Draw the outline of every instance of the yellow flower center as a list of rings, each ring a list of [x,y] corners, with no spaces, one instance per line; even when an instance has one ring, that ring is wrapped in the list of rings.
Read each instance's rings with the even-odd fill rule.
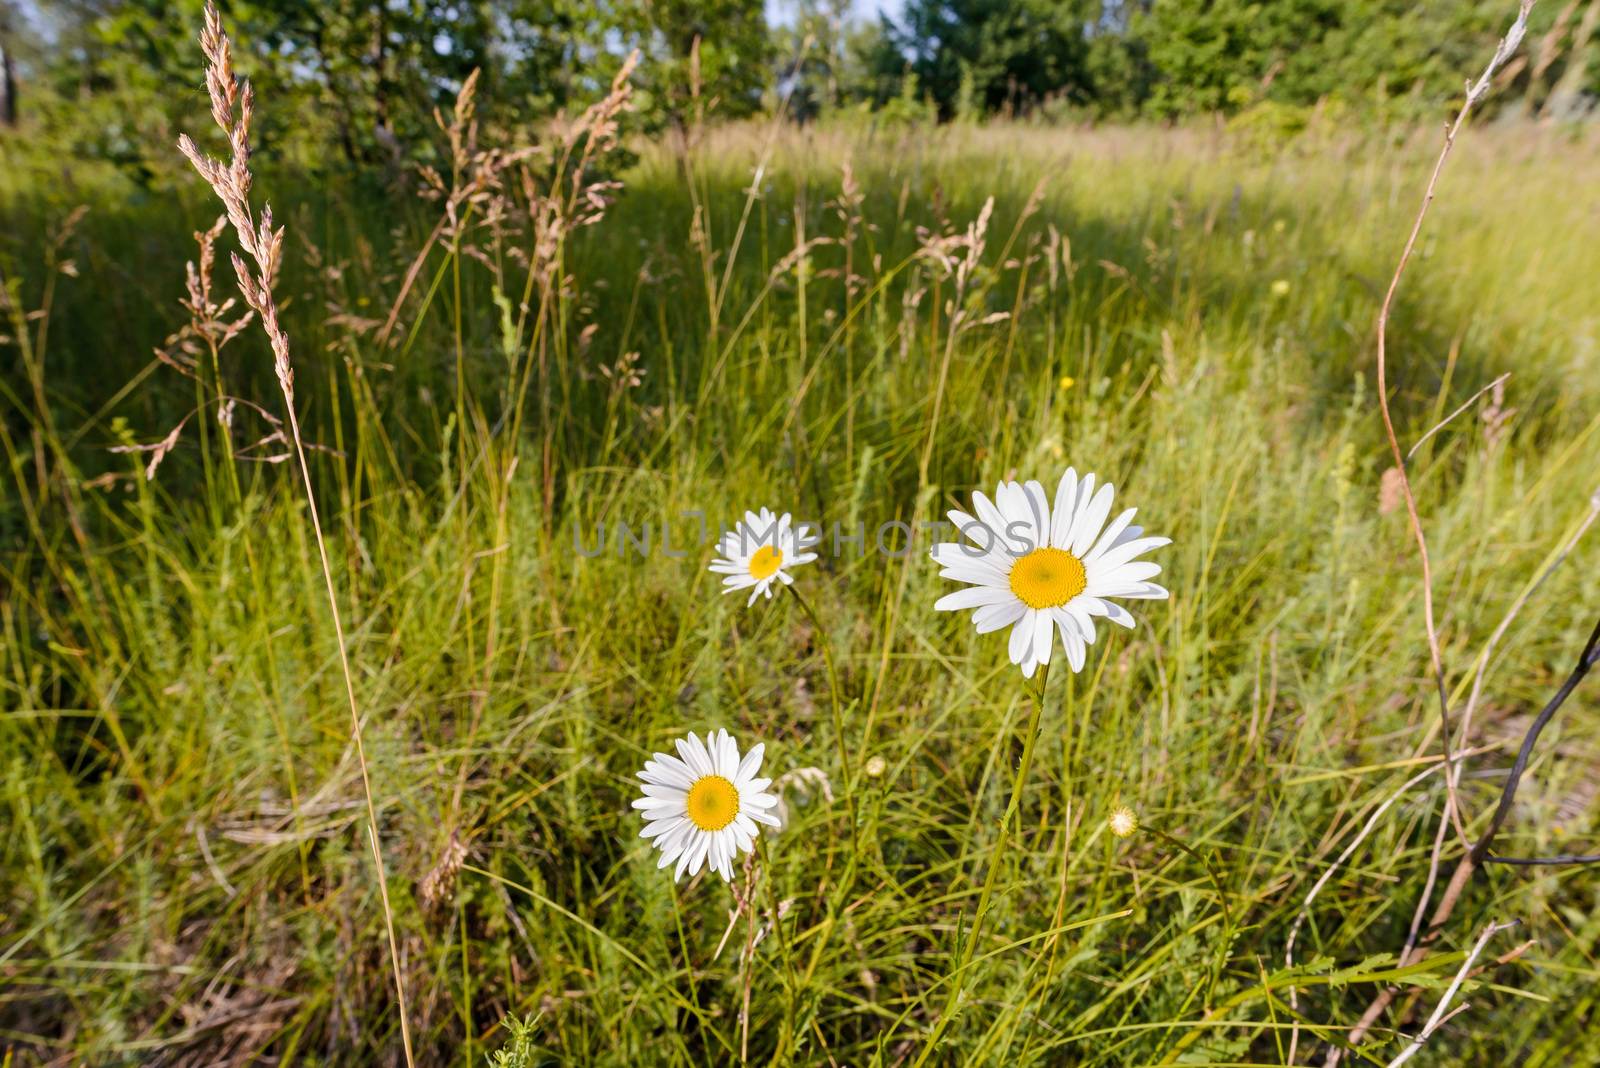
[[[781,550],[773,546],[763,546],[751,556],[748,566],[750,575],[757,580],[763,580],[768,578],[778,571],[783,561],[783,554]]]
[[[686,798],[686,812],[689,819],[700,829],[706,831],[717,831],[731,824],[739,812],[739,794],[732,782],[720,775],[703,776],[691,786]]]
[[[1033,609],[1044,609],[1064,605],[1085,591],[1087,584],[1086,570],[1082,562],[1070,552],[1055,548],[1044,547],[1036,549],[1015,561],[1009,575],[1010,587],[1020,600]]]

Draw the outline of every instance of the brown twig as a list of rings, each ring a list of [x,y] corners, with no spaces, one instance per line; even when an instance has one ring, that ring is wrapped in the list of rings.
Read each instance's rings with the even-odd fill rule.
[[[1446,132],[1444,142],[1426,186],[1425,193],[1385,295],[1378,317],[1377,356],[1378,399],[1385,431],[1407,509],[1412,534],[1418,546],[1423,582],[1424,616],[1431,665],[1440,704],[1441,743],[1447,767],[1445,813],[1432,856],[1426,888],[1415,915],[1422,916],[1436,880],[1444,842],[1443,823],[1453,826],[1459,843],[1470,852],[1458,864],[1433,915],[1427,934],[1419,941],[1416,937],[1417,923],[1415,918],[1399,963],[1402,968],[1422,960],[1453,911],[1476,866],[1460,815],[1448,693],[1434,613],[1431,563],[1417,505],[1395,429],[1388,400],[1387,359],[1387,326],[1402,276],[1414,250],[1442,172],[1458,136],[1473,108],[1489,94],[1496,73],[1523,41],[1534,0],[1519,0],[1517,15],[1478,79],[1468,84],[1463,105]],[[1348,1045],[1356,1045],[1392,1002],[1399,988],[1386,986],[1377,996],[1348,1035]],[[1343,1051],[1335,1045],[1328,1053],[1326,1068],[1336,1065]]]
[[[1517,17],[1477,81],[1468,85],[1465,100],[1452,125],[1447,129],[1444,144],[1428,182],[1422,202],[1390,282],[1378,316],[1377,353],[1378,400],[1386,435],[1399,478],[1413,536],[1418,546],[1423,580],[1423,610],[1431,665],[1440,701],[1441,739],[1446,759],[1453,762],[1449,700],[1434,612],[1431,563],[1425,537],[1402,451],[1396,434],[1388,400],[1387,361],[1387,325],[1403,273],[1414,250],[1439,179],[1457,137],[1472,109],[1489,92],[1494,74],[1519,45],[1525,33],[1533,0],[1521,0]],[[1468,837],[1461,822],[1456,785],[1452,777],[1447,776],[1446,811],[1464,848]]]

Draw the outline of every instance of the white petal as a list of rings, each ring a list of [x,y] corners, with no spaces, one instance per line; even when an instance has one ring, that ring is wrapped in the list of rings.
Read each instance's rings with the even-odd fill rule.
[[[1035,613],[1036,626],[1032,650],[1033,657],[1041,664],[1049,664],[1052,652],[1054,624],[1052,611],[1039,611]]]
[[[1085,646],[1081,639],[1075,636],[1067,642],[1067,652],[1070,666],[1074,672],[1081,672],[1084,666],[1086,658]]]
[[[1009,576],[990,567],[948,566],[941,569],[939,577],[976,585],[994,588],[1004,588],[1009,586]]]
[[[688,852],[689,858],[689,867],[687,873],[690,877],[697,875],[704,865],[709,853],[712,840],[712,835],[702,832]]]
[[[946,568],[973,567],[986,567],[1002,574],[1007,569],[1009,558],[1002,552],[992,551],[990,548],[951,542],[937,544],[930,549],[930,557]]]
[[[692,840],[696,829],[690,821],[685,820],[683,825],[660,839],[657,843],[662,853],[657,865],[659,869],[664,868],[681,857],[686,847]]]
[[[1051,517],[1051,533],[1050,544],[1054,547],[1065,549],[1070,543],[1070,532],[1075,513],[1078,488],[1078,478],[1074,468],[1069,467],[1059,482]]]
[[[1104,607],[1105,611],[1101,613],[1114,624],[1130,629],[1135,628],[1136,624],[1135,618],[1127,610],[1112,602],[1101,600],[1097,602]]]
[[[1004,544],[1007,521],[999,508],[980,491],[974,491],[973,498],[975,513],[984,526],[994,533],[998,544]]]
[[[998,540],[998,533],[970,514],[959,510],[950,510],[946,514],[959,534],[971,543],[970,547],[961,543],[955,543],[958,549],[968,550],[967,555],[973,555],[979,550],[985,553],[994,548]]]
[[[1097,477],[1092,473],[1086,473],[1080,480],[1075,498],[1072,519],[1063,547],[1069,550],[1077,535],[1081,519],[1087,511],[1095,491]]]
[[[692,785],[694,777],[689,768],[679,757],[663,753],[657,753],[655,758],[658,769],[666,774],[676,777],[676,781],[682,783],[685,788]]]
[[[1057,610],[1060,614],[1071,620],[1084,641],[1091,645],[1095,642],[1096,631],[1090,613],[1075,601]]]
[[[1046,492],[1042,484],[1036,480],[1031,480],[1023,484],[1035,525],[1035,547],[1043,547],[1049,545],[1051,532],[1051,515]]]
[[[764,755],[764,743],[758,742],[749,749],[737,768],[734,778],[736,783],[753,777],[760,768]]]
[[[1036,619],[1037,613],[1031,609],[1026,609],[1022,618],[1013,629],[1009,640],[1008,649],[1010,659],[1013,664],[1021,664],[1028,656],[1032,646],[1037,626]]]
[[[997,489],[995,502],[1005,519],[1006,525],[1004,532],[1006,543],[1015,543],[1017,547],[1037,541],[1033,513],[1025,491],[1019,482],[1003,482]]]
[[[1114,489],[1108,482],[1094,496],[1079,516],[1074,526],[1072,545],[1069,550],[1081,560],[1100,534],[1114,501]]]
[[[1135,581],[1115,584],[1109,584],[1102,588],[1097,585],[1094,595],[1101,599],[1116,597],[1131,599],[1166,599],[1169,593],[1163,588],[1154,584]]]
[[[1130,508],[1121,513],[1107,526],[1093,546],[1082,559],[1086,564],[1092,562],[1114,545],[1117,539],[1130,523],[1137,510]]]
[[[1022,602],[1015,600],[1008,603],[985,606],[974,611],[971,619],[979,634],[989,633],[1003,628],[1021,620],[1028,610]]]
[[[1029,652],[1020,663],[1021,673],[1025,679],[1030,679],[1038,668],[1039,663],[1030,650]]]
[[[680,881],[688,869],[694,852],[698,845],[698,841],[690,841],[685,847],[678,857],[674,872],[674,882]]]
[[[1161,566],[1153,561],[1136,560],[1109,568],[1105,567],[1103,561],[1099,562],[1087,572],[1088,588],[1092,594],[1100,584],[1124,584],[1128,582],[1143,582],[1162,572]]]
[[[649,839],[677,830],[685,820],[682,816],[648,822],[639,836]]]
[[[696,744],[698,740],[692,732],[687,737],[676,740],[675,745],[679,756],[689,768],[696,779],[711,773],[704,759],[704,750]]]
[[[721,832],[712,832],[707,835],[708,846],[707,867],[720,875],[725,859]]]
[[[1121,544],[1125,544],[1142,536],[1144,528],[1136,524],[1132,524],[1120,533],[1117,538],[1110,547],[1114,548]]]
[[[1054,621],[1060,633],[1064,650],[1068,650],[1069,660],[1071,646],[1074,638],[1079,636],[1077,619],[1069,613],[1058,610],[1054,616]]]
[[[1008,589],[1003,589],[991,586],[973,586],[941,597],[934,605],[935,611],[954,611],[1010,602],[1015,600],[1015,595]]]
[[[1143,553],[1170,543],[1171,539],[1162,537],[1149,537],[1136,539],[1111,548],[1091,563],[1098,573],[1105,573],[1110,570],[1128,563]]]

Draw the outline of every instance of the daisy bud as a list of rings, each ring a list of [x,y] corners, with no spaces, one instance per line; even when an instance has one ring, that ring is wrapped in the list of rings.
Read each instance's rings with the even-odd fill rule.
[[[1137,817],[1133,810],[1126,806],[1118,806],[1110,815],[1108,819],[1108,828],[1114,836],[1120,839],[1128,838],[1137,832],[1139,826]]]

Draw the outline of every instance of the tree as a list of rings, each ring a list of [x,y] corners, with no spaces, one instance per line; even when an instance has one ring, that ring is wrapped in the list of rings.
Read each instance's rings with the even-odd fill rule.
[[[934,100],[942,117],[952,117],[963,94],[984,111],[1021,111],[1056,95],[1086,103],[1093,95],[1087,67],[1089,29],[1100,16],[1101,0],[909,0],[902,19],[889,25],[887,62],[893,62],[895,53],[905,58],[921,89]]]
[[[1164,115],[1233,110],[1260,99],[1305,106],[1331,96],[1377,104],[1393,96],[1412,94],[1429,107],[1459,94],[1461,75],[1481,52],[1491,48],[1502,27],[1505,5],[1491,0],[1439,0],[1425,5],[1400,0],[1155,0],[1146,12],[1132,21],[1131,34],[1142,43],[1157,74],[1147,102],[1148,110]]]
[[[680,126],[691,116],[696,91],[702,102],[716,101],[719,113],[730,118],[750,114],[759,106],[761,91],[769,81],[772,40],[768,32],[763,0],[642,0],[629,22],[633,39],[649,61],[642,65],[640,77],[649,95],[647,105],[661,117]]]
[[[0,0],[0,125],[15,127],[18,121],[16,40],[20,35],[21,18],[7,0]]]

